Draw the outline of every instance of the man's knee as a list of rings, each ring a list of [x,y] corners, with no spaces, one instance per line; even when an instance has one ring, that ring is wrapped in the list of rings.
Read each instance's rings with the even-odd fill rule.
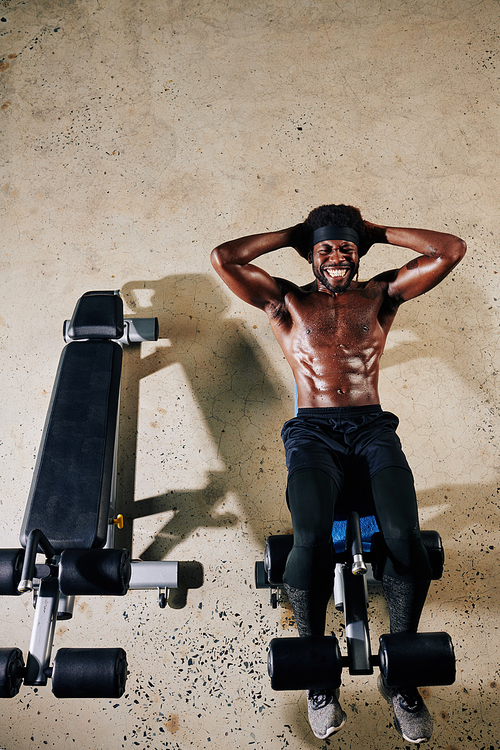
[[[311,546],[299,545],[295,543],[288,557],[283,578],[284,582],[298,589],[307,590],[321,589],[326,585],[332,587],[334,567],[333,560],[333,544],[331,538],[328,542]]]
[[[321,548],[330,543],[332,535],[331,528],[326,527],[323,525],[318,525],[308,524],[307,526],[294,524],[293,530],[294,538],[294,546],[302,548]]]
[[[383,535],[386,549],[386,560],[384,564],[384,574],[402,580],[428,580],[433,576],[428,554],[420,534],[417,503],[412,474],[408,470],[398,467],[389,467],[376,474],[372,479],[372,488],[379,527]]]
[[[410,538],[384,539],[387,551],[387,555],[383,570],[383,574],[402,580],[420,581],[432,579],[432,569],[427,550],[418,533],[418,537]]]

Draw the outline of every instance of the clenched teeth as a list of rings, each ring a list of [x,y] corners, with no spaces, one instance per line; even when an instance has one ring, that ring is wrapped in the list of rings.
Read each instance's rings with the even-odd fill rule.
[[[326,270],[324,271],[330,276],[334,278],[340,278],[344,276],[348,273],[348,269],[342,268],[337,269],[332,268],[324,269]]]

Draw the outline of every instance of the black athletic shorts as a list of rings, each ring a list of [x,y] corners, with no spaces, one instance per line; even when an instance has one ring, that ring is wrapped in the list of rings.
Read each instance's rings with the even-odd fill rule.
[[[298,409],[296,417],[285,422],[281,434],[285,449],[288,475],[302,468],[318,468],[329,474],[341,492],[346,479],[349,483],[370,479],[381,470],[390,467],[399,467],[411,471],[396,433],[399,420],[393,413],[383,411],[379,405],[351,407]]]

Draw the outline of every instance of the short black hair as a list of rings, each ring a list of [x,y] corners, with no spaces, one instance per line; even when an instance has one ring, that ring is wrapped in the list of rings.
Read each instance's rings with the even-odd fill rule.
[[[358,233],[360,240],[358,251],[359,258],[367,253],[366,244],[366,239],[367,235],[366,228],[359,209],[353,206],[341,204],[337,205],[333,204],[328,204],[317,207],[311,211],[304,222],[304,226],[309,237],[313,231],[324,226],[350,227]],[[309,246],[308,251],[312,249]]]

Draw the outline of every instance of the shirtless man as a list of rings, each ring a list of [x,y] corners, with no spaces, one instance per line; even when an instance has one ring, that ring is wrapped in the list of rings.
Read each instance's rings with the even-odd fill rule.
[[[324,634],[326,610],[333,586],[334,565],[331,535],[335,503],[345,484],[354,485],[363,477],[373,498],[378,523],[388,552],[381,582],[389,605],[391,632],[416,632],[432,575],[427,552],[421,540],[413,478],[396,433],[397,417],[380,409],[378,389],[379,363],[390,327],[401,304],[432,289],[446,277],[465,255],[466,245],[460,238],[435,231],[380,226],[363,220],[358,209],[348,206],[328,205],[313,210],[304,223],[283,230],[249,236],[224,243],[211,252],[214,268],[235,295],[266,312],[274,333],[293,372],[298,392],[298,415],[284,424],[282,434],[288,466],[287,500],[293,521],[294,545],[287,562],[283,580],[301,637]],[[379,691],[394,710],[396,728],[407,742],[419,743],[431,739],[432,719],[417,689],[390,688],[379,678]],[[270,275],[252,262],[264,254],[290,246],[311,263],[315,281],[303,287]],[[322,740],[342,728],[347,718],[339,703],[339,691],[308,691],[308,716],[314,734]],[[357,281],[359,258],[377,243],[406,247],[419,254],[399,269],[386,271],[365,282]]]

